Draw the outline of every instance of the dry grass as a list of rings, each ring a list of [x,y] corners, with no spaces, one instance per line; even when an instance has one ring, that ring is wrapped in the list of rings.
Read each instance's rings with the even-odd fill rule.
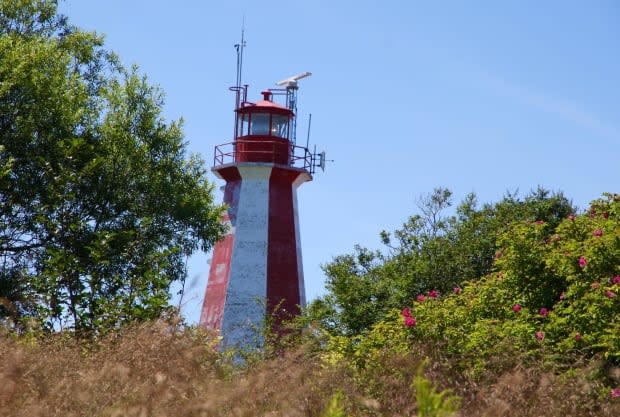
[[[351,416],[414,416],[416,411],[415,396],[410,386],[423,355],[387,356],[366,370],[357,372],[345,367],[325,367],[315,355],[302,348],[290,351],[278,357],[255,364],[248,369],[236,369],[215,352],[212,340],[195,332],[176,328],[161,321],[133,328],[95,344],[79,343],[70,338],[57,336],[37,341],[0,336],[0,416],[68,416],[137,416],[320,416],[335,392],[342,391],[346,410]],[[620,402],[598,395],[604,388],[599,382],[589,382],[586,376],[594,370],[585,367],[569,378],[542,371],[539,367],[512,369],[483,384],[469,380],[452,369],[449,360],[435,358],[427,367],[426,375],[441,389],[450,388],[464,400],[460,416],[620,416]]]
[[[161,322],[128,329],[120,335],[89,345],[81,344],[69,338],[54,337],[43,341],[15,340],[3,336],[0,343],[0,416],[196,416],[317,415],[328,398],[323,398],[324,391],[335,390],[338,377],[332,378],[332,372],[312,363],[313,359],[299,353],[286,355],[244,370],[235,368],[214,351],[212,340],[189,331],[177,330]]]

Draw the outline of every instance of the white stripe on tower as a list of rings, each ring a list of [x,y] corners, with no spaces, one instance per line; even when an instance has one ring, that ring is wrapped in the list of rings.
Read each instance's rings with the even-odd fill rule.
[[[269,201],[269,180],[272,168],[268,166],[246,166],[238,166],[241,179],[237,215],[235,240],[232,255],[229,281],[221,330],[224,346],[231,347],[254,341],[259,345],[262,341],[260,335],[265,316],[265,306],[267,287],[267,264]]]
[[[299,175],[292,185],[293,209],[295,231],[298,277],[300,297],[300,306],[304,308],[306,303],[305,290],[305,286],[302,259],[302,251],[300,233],[297,194],[297,190],[300,185],[308,180],[308,175]]]

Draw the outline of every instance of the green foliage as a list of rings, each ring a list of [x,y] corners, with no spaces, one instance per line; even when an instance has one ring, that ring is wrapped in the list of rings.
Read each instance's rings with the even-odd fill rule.
[[[451,395],[450,390],[445,390],[438,392],[430,380],[424,376],[424,363],[419,368],[416,376],[412,385],[414,389],[416,397],[416,401],[418,412],[418,417],[448,417],[460,410],[460,397]]]
[[[442,294],[450,293],[456,287],[467,281],[477,280],[491,272],[498,246],[506,244],[498,238],[513,225],[523,221],[544,221],[546,225],[537,232],[541,239],[548,238],[557,224],[570,213],[574,211],[569,201],[560,193],[553,194],[540,188],[521,199],[509,194],[500,203],[483,205],[479,209],[475,195],[469,194],[457,208],[455,215],[447,216],[444,212],[452,205],[450,190],[439,188],[417,201],[422,215],[411,216],[401,229],[394,231],[395,245],[389,232],[381,232],[381,239],[387,246],[387,253],[355,246],[353,254],[341,255],[323,267],[327,277],[326,286],[327,294],[309,305],[305,314],[324,325],[331,333],[350,336],[362,334],[386,316],[390,310],[401,308],[419,295],[434,290]]]
[[[337,391],[332,397],[326,408],[324,412],[321,416],[324,417],[347,417],[344,406],[343,401],[344,403],[344,397],[342,391]]]
[[[213,185],[207,181],[205,164],[197,157],[186,158],[181,122],[166,122],[162,116],[163,94],[134,68],[129,70],[122,67],[114,55],[104,50],[102,37],[69,25],[64,17],[57,15],[55,1],[19,0],[0,3],[0,208],[0,294],[11,306],[14,316],[31,317],[48,328],[73,328],[80,332],[108,329],[130,321],[152,318],[168,309],[170,283],[185,279],[185,260],[194,250],[210,248],[223,232],[219,219],[222,209],[214,204],[212,197]]]
[[[352,337],[334,336],[330,349],[352,359],[357,367],[368,367],[387,351],[397,353],[435,346],[458,364],[465,373],[475,378],[490,374],[496,375],[519,364],[545,363],[562,367],[595,356],[611,367],[620,364],[620,196],[608,194],[591,204],[596,210],[580,215],[570,215],[554,228],[547,223],[526,221],[515,223],[501,235],[499,249],[493,272],[480,279],[467,282],[452,293],[413,301],[406,312],[393,309],[379,322],[363,334]],[[406,315],[415,318],[415,324],[406,326]]]

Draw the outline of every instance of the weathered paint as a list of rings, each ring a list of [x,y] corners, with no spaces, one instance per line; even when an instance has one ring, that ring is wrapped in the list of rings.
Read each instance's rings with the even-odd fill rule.
[[[266,164],[258,164],[237,166],[241,177],[241,184],[238,201],[235,237],[231,258],[231,264],[221,329],[224,346],[246,346],[255,342],[261,344],[257,331],[262,327],[265,316],[265,302],[267,283],[267,263],[269,204],[269,180],[272,168]]]
[[[224,346],[252,347],[261,345],[260,331],[264,325],[265,315],[275,311],[276,324],[281,320],[299,313],[299,307],[305,305],[305,296],[297,204],[297,188],[304,182],[311,180],[309,173],[302,169],[279,165],[253,162],[233,164],[216,170],[216,174],[226,180],[224,201],[230,206],[222,221],[230,221],[229,234],[215,246],[200,325],[221,331]]]
[[[215,247],[211,261],[208,284],[201,313],[200,322],[203,326],[213,329],[220,329],[224,310],[224,304],[227,288],[229,274],[232,249],[234,241],[234,231],[231,230]],[[227,214],[224,214],[223,223],[229,223]]]
[[[228,285],[236,225],[236,221],[240,187],[241,183],[241,177],[236,167],[229,167],[216,173],[227,181],[224,190],[224,202],[229,206],[222,218],[222,222],[228,226],[228,231],[224,238],[215,245],[211,261],[208,284],[206,290],[200,320],[202,326],[212,329],[221,329],[226,295]]]

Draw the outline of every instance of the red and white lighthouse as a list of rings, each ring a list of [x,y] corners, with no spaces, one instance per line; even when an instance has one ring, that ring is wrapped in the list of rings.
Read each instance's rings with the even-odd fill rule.
[[[261,342],[258,332],[263,326],[267,315],[273,314],[276,323],[299,313],[305,302],[305,296],[296,194],[299,185],[311,180],[315,165],[323,165],[324,153],[318,158],[305,147],[295,145],[295,120],[297,80],[311,74],[305,73],[277,83],[286,87],[262,91],[263,99],[254,103],[247,102],[247,85],[230,88],[237,93],[234,142],[216,146],[212,171],[226,182],[224,188],[224,202],[229,206],[222,219],[229,226],[227,235],[215,245],[211,262],[208,282],[200,319],[201,326],[221,331],[224,347],[247,347]],[[279,104],[274,100],[275,96],[285,97],[285,105]]]

